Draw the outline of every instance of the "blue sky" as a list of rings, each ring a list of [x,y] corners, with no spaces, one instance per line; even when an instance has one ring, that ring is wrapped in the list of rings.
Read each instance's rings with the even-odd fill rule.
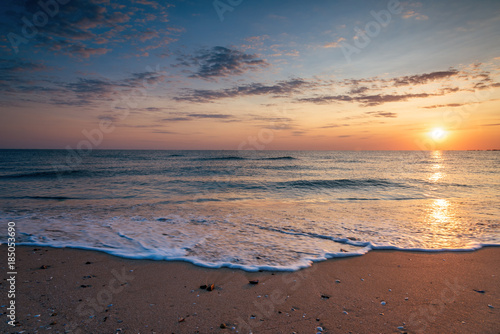
[[[266,149],[419,149],[423,147],[448,149],[497,148],[499,123],[500,1],[259,1],[235,0],[158,2],[151,0],[111,1],[99,0],[30,0],[26,1],[7,1],[0,15],[0,86],[1,148],[75,148],[89,137],[84,134],[102,132],[92,144],[92,148],[237,149],[252,138],[268,138],[253,146]],[[449,135],[442,143],[425,136],[434,127],[444,128]],[[103,121],[110,126],[106,133],[102,128]]]

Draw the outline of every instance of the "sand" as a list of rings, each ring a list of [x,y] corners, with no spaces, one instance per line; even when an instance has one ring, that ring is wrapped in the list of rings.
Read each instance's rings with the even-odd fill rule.
[[[491,247],[472,252],[429,253],[392,251],[373,251],[363,256],[331,260],[315,264],[310,268],[296,272],[262,272],[250,273],[239,270],[201,268],[188,263],[124,259],[97,252],[71,249],[59,249],[36,247],[17,247],[16,304],[16,327],[8,326],[6,317],[8,289],[6,259],[2,267],[4,275],[0,289],[3,318],[0,327],[1,332],[50,333],[283,333],[370,333],[500,333],[500,247]],[[200,287],[214,284],[212,292]],[[2,256],[6,258],[7,248],[1,245]],[[258,284],[249,284],[250,280],[258,280]]]

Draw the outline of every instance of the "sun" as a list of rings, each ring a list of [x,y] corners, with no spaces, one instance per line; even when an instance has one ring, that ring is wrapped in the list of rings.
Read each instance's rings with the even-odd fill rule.
[[[436,141],[440,141],[444,139],[446,137],[447,133],[444,129],[440,127],[435,127],[437,128],[432,129],[429,135],[432,139]]]

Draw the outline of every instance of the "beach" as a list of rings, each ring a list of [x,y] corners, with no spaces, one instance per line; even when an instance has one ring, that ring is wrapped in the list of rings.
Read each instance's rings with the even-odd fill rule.
[[[500,247],[487,247],[477,251],[449,252],[372,251],[362,256],[335,259],[314,263],[311,267],[293,272],[249,272],[227,268],[215,269],[204,268],[185,262],[171,261],[131,260],[99,252],[66,248],[60,249],[19,245],[16,250],[16,327],[10,327],[4,317],[0,327],[1,332],[50,333],[291,333],[457,333],[498,333],[500,329],[500,281]],[[5,275],[0,288],[3,301],[9,289]],[[7,246],[1,245],[2,253],[7,254]],[[7,312],[6,305],[2,304],[2,314]]]

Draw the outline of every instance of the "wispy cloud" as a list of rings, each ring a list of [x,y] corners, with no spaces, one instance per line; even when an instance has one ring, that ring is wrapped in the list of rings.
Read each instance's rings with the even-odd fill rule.
[[[289,96],[294,93],[300,93],[302,88],[311,85],[309,82],[299,78],[292,79],[278,82],[272,85],[267,85],[260,83],[254,83],[238,86],[232,88],[217,90],[203,90],[199,89],[189,90],[183,95],[174,97],[174,100],[179,101],[197,102],[201,103],[212,102],[219,99],[260,95],[270,95],[277,97]]]
[[[369,112],[364,113],[366,114],[375,117],[393,118],[395,118],[398,116],[397,113],[381,111],[371,111]]]
[[[405,76],[392,79],[394,85],[399,86],[418,85],[425,84],[429,82],[434,81],[445,79],[448,79],[459,74],[459,71],[455,70],[456,69],[452,69],[447,71],[439,71],[409,76]]]
[[[255,71],[270,66],[267,61],[259,58],[256,54],[248,54],[241,51],[220,46],[216,46],[209,49],[200,50],[194,55],[184,55],[178,59],[179,63],[175,66],[193,66],[197,67],[196,71],[189,76],[194,78],[209,79],[220,77],[225,77],[237,75],[241,75],[249,71]]]
[[[344,39],[346,38],[340,37],[337,40],[329,43],[325,43],[327,44],[323,45],[323,48],[336,48],[341,46],[341,42],[346,40]]]
[[[467,104],[463,103],[450,103],[448,104],[443,104],[435,105],[425,106],[421,108],[430,109],[440,108],[455,107],[459,107]]]
[[[344,123],[346,124],[330,124],[319,127],[319,128],[326,129],[333,128],[344,127],[351,126],[351,124],[350,124]]]
[[[424,98],[437,95],[438,94],[433,94],[423,93],[413,94],[409,93],[407,94],[391,94],[361,95],[357,96],[339,95],[331,95],[321,96],[309,98],[302,98],[297,100],[300,102],[306,102],[318,104],[326,104],[338,102],[357,102],[366,107],[376,106],[384,104],[384,103],[406,101],[410,99],[417,98]]]
[[[428,20],[428,16],[426,15],[421,14],[413,10],[406,10],[402,15],[403,18],[406,19],[413,18],[416,20]]]
[[[233,121],[235,117],[232,115],[228,114],[206,113],[175,113],[174,116],[164,118],[160,121],[169,122],[181,122],[197,120],[207,120],[207,119],[227,121]]]
[[[30,72],[48,70],[48,67],[42,63],[38,62],[37,63],[17,58],[15,59],[0,59],[0,70],[2,73],[13,72]]]
[[[205,119],[224,119],[233,118],[233,116],[228,114],[201,114],[195,113],[197,114],[188,114],[188,116],[192,118]]]

